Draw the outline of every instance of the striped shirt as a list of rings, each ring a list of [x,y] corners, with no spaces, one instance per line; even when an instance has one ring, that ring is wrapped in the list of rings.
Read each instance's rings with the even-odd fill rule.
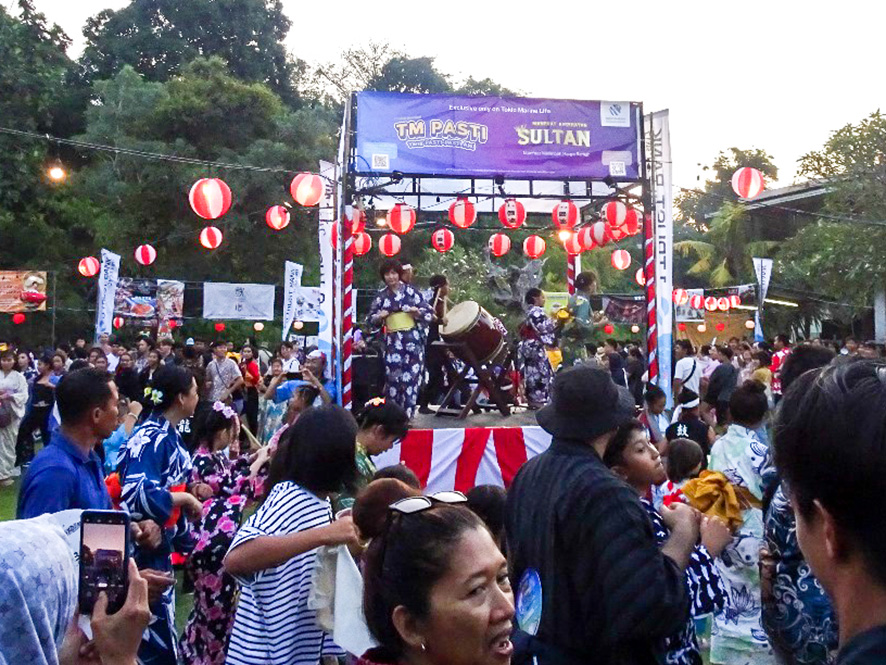
[[[282,565],[245,576],[236,576],[242,587],[227,654],[226,665],[317,665],[322,653],[335,654],[334,650],[324,649],[324,643],[333,644],[316,624],[314,611],[307,607],[316,555],[315,549],[292,558]],[[237,533],[231,546],[231,551],[246,542],[261,536],[287,535],[330,524],[332,516],[330,504],[291,481],[275,484],[266,500]]]

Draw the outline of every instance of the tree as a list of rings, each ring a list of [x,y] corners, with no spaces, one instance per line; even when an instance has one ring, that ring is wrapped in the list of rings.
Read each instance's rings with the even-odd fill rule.
[[[291,25],[278,0],[134,0],[119,11],[105,10],[88,20],[84,32],[87,42],[82,59],[83,66],[92,80],[109,79],[128,64],[150,81],[164,82],[182,71],[194,58],[217,56],[225,61],[232,75],[244,81],[263,83],[290,105],[299,103],[294,80],[301,66],[288,56],[283,42]]]
[[[460,94],[475,96],[486,96],[509,97],[519,96],[520,94],[509,89],[487,78],[480,80],[475,79],[470,76],[453,91]]]
[[[428,57],[410,58],[403,56],[394,56],[384,65],[379,73],[370,80],[367,89],[385,91],[415,93],[437,93],[450,92],[452,89],[447,76],[439,72],[434,65],[434,58]]]
[[[406,55],[390,46],[390,44],[370,41],[366,46],[349,48],[342,52],[338,61],[319,65],[314,69],[308,88],[305,92],[306,96],[318,99],[328,99],[337,104],[342,104],[352,92],[369,89],[372,82],[381,78],[384,66],[394,57],[402,58]]]

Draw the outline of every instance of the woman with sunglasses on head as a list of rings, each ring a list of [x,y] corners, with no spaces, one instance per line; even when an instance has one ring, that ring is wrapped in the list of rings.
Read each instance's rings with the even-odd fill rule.
[[[513,629],[514,598],[507,574],[507,563],[482,520],[467,508],[464,496],[453,491],[429,497],[408,497],[391,505],[386,527],[381,535],[373,539],[364,558],[364,612],[368,627],[380,646],[369,651],[358,662],[362,665],[384,664],[415,665],[507,665],[514,650],[510,640]]]
[[[227,665],[315,665],[321,657],[343,655],[317,625],[315,612],[307,606],[318,547],[343,544],[356,546],[358,542],[352,519],[348,516],[333,521],[329,497],[344,487],[352,492],[358,476],[355,458],[356,424],[349,412],[334,404],[307,409],[286,432],[271,463],[263,503],[238,532],[224,560],[224,568],[241,583],[241,592],[227,653]]]

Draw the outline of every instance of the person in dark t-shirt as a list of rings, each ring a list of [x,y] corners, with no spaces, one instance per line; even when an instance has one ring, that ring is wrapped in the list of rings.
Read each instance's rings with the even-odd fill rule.
[[[665,433],[665,437],[668,442],[678,438],[686,438],[697,442],[702,448],[707,457],[716,436],[712,428],[700,418],[699,413],[700,398],[693,390],[683,389],[679,396],[681,411],[679,420],[669,426]]]

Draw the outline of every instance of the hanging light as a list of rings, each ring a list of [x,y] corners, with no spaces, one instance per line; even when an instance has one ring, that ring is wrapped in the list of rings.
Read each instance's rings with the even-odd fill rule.
[[[627,269],[631,264],[631,256],[629,252],[622,249],[613,251],[611,258],[611,263],[615,269],[621,271]]]
[[[406,234],[414,228],[416,220],[416,211],[411,207],[402,203],[398,203],[387,213],[387,224],[392,231],[401,235]]]
[[[496,233],[489,238],[488,245],[491,254],[496,257],[500,257],[508,253],[511,248],[511,240],[509,236],[503,233]]]
[[[365,230],[366,216],[364,209],[352,207],[348,219],[351,223],[351,232],[354,237]]]
[[[729,298],[730,308],[738,308],[741,304],[741,299],[739,295],[732,294]]]
[[[202,246],[207,249],[213,250],[219,247],[223,240],[223,234],[219,228],[212,226],[208,226],[202,230],[199,237],[199,241]]]
[[[602,218],[610,229],[618,229],[625,223],[628,210],[627,206],[622,201],[609,201],[603,206],[602,213]]]
[[[707,311],[711,312],[716,311],[718,305],[718,301],[716,297],[712,296],[704,297],[704,307]]]
[[[323,197],[325,188],[323,180],[319,175],[311,173],[300,173],[293,178],[290,187],[290,192],[294,200],[301,205],[307,207],[311,207],[317,205]]]
[[[267,225],[275,231],[279,231],[286,227],[290,222],[290,213],[289,209],[282,205],[276,205],[268,208],[266,212],[265,219]]]
[[[255,322],[253,325],[253,329],[257,332],[261,332],[263,331],[265,327],[264,323],[259,321],[260,322]]]
[[[611,238],[605,222],[599,221],[591,225],[591,232],[593,240],[596,245],[601,247],[605,245]]]
[[[585,251],[589,251],[595,248],[596,244],[593,237],[593,231],[591,226],[584,226],[577,233],[579,242]]]
[[[702,323],[697,326],[697,331],[700,333],[704,333],[708,330],[707,329],[706,325]]]
[[[216,322],[214,325],[214,330],[217,332],[223,332],[226,328],[226,326],[224,322]]]
[[[688,292],[684,289],[680,288],[675,288],[673,292],[672,298],[674,303],[679,306],[685,305],[690,299]]]
[[[50,167],[47,171],[47,176],[51,181],[55,183],[59,183],[63,182],[67,178],[67,174],[64,168],[57,164]]]
[[[516,199],[511,198],[505,200],[498,212],[498,216],[501,223],[506,227],[510,229],[515,229],[520,227],[525,221],[526,217],[526,213],[524,205]]]
[[[612,335],[613,334],[615,330],[614,326],[610,324],[606,324],[604,327],[604,333],[608,335]]]
[[[545,253],[546,245],[544,239],[537,235],[530,235],[524,240],[523,247],[524,254],[533,259],[535,259]]]
[[[379,240],[378,247],[379,245],[379,251],[386,256],[391,257],[399,253],[401,246],[401,240],[396,234],[389,233],[382,236]]]
[[[640,215],[635,208],[629,207],[626,213],[624,223],[620,226],[621,230],[629,236],[636,235],[639,231],[639,219]]]
[[[231,190],[223,180],[216,178],[204,178],[195,182],[192,186],[189,193],[189,202],[192,209],[200,218],[213,220],[222,216],[230,209],[232,202]]]
[[[444,228],[439,228],[432,233],[431,241],[433,248],[440,253],[445,253],[451,250],[454,244],[454,235],[451,230]]]
[[[121,316],[117,316],[112,319],[112,324],[115,329],[121,329],[125,324],[125,319]]]
[[[646,287],[645,276],[643,268],[638,268],[635,274],[635,280],[640,287]]]
[[[26,319],[25,313],[17,312],[19,313],[14,313],[12,317],[12,321],[14,325],[20,325],[24,323]]]
[[[690,297],[690,302],[689,300],[690,306],[694,309],[702,309],[704,306],[704,299],[702,295],[698,294],[695,294]]]
[[[92,256],[88,256],[81,259],[78,264],[78,272],[85,277],[92,277],[99,273],[100,267],[100,263],[98,259]]]
[[[553,222],[558,229],[564,229],[571,230],[577,223],[579,219],[579,211],[577,206],[570,200],[563,200],[555,206],[552,212]]]
[[[724,312],[728,311],[730,308],[730,303],[729,298],[725,297],[721,297],[717,299],[717,309]]]
[[[155,248],[149,244],[142,244],[136,248],[134,255],[137,262],[144,266],[150,265],[157,259],[157,252]]]
[[[765,181],[763,175],[759,170],[749,167],[743,167],[736,170],[733,175],[731,181],[732,187],[737,196],[746,199],[752,199],[758,196],[765,189]]]
[[[475,205],[465,198],[460,198],[452,204],[449,209],[449,218],[452,224],[462,229],[470,227],[476,220],[477,215]]]
[[[356,256],[363,256],[371,249],[372,245],[371,237],[364,230],[354,236],[352,247],[353,251]]]
[[[631,333],[636,334],[640,332],[640,328],[639,326],[635,324],[636,325],[632,325],[631,329]]]
[[[749,319],[745,321],[745,328],[749,330],[754,330],[756,326],[755,325],[755,321],[751,319]]]
[[[726,324],[722,322],[718,322],[715,326],[715,329],[719,332],[723,332],[726,328]]]
[[[686,329],[686,324],[682,322],[679,322],[677,325],[678,330],[682,332],[684,332]]]
[[[569,234],[563,242],[564,248],[568,255],[575,256],[581,253],[583,249],[576,233],[570,232],[565,232]],[[559,233],[564,233],[564,230]]]

